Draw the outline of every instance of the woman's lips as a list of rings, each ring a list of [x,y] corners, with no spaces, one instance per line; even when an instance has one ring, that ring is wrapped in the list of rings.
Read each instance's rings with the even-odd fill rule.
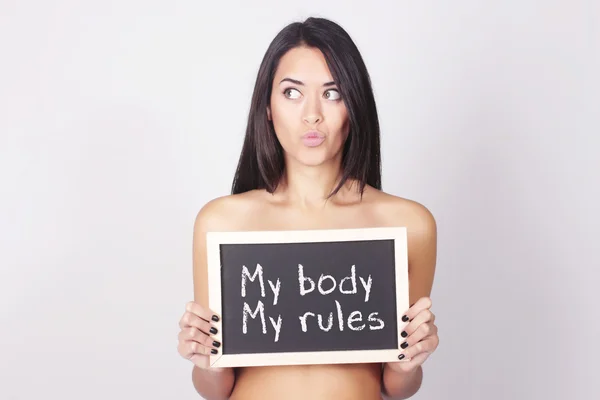
[[[311,131],[313,132],[307,132],[307,133],[303,135],[302,140],[303,144],[308,147],[314,147],[318,146],[323,143],[325,139],[324,135],[323,135],[318,132]]]

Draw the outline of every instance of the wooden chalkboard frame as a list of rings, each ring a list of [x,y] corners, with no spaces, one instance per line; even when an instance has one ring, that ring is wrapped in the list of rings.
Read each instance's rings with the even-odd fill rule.
[[[207,254],[209,301],[209,308],[220,315],[222,314],[221,282],[221,264],[220,245],[227,244],[295,243],[383,240],[393,240],[395,253],[396,301],[396,313],[398,344],[404,341],[400,334],[408,323],[402,321],[402,315],[409,307],[407,228],[403,227],[383,227],[379,228],[310,230],[207,232]],[[317,352],[287,352],[240,354],[218,354],[210,356],[210,367],[233,367],[283,365],[355,363],[398,362],[399,349],[370,350],[321,351]],[[219,341],[223,341],[220,330],[214,337]]]

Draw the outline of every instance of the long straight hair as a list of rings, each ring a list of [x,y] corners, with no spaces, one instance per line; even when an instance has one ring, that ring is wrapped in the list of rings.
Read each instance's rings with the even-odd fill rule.
[[[380,131],[378,116],[369,74],[359,51],[347,32],[339,25],[327,19],[311,17],[302,22],[291,23],[279,32],[270,44],[263,58],[258,72],[250,107],[244,142],[232,185],[232,194],[237,194],[256,189],[264,189],[271,193],[275,191],[283,176],[285,165],[283,150],[276,136],[272,121],[268,120],[267,109],[270,104],[273,79],[281,57],[294,47],[305,46],[319,49],[322,53],[347,109],[349,121],[349,134],[344,144],[342,156],[342,172],[340,181],[329,196],[336,194],[349,178],[358,181],[361,196],[367,184],[377,189],[381,189]]]

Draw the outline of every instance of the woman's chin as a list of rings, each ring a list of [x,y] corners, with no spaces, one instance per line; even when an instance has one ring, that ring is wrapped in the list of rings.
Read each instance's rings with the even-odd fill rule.
[[[312,148],[308,149],[306,148],[298,149],[291,154],[287,153],[292,157],[289,157],[286,163],[290,161],[294,164],[305,167],[319,167],[329,165],[335,165],[337,161],[336,153],[324,147]]]
[[[319,167],[328,165],[330,166],[334,164],[334,158],[329,156],[329,157],[323,154],[319,155],[309,155],[311,156],[304,155],[296,159],[299,165],[307,167]]]

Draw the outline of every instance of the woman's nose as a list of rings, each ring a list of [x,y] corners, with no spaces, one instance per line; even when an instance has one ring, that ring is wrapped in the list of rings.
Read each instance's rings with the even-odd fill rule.
[[[308,115],[304,117],[304,121],[309,124],[315,124],[321,121],[321,117],[313,114],[314,115]]]
[[[305,105],[303,120],[308,124],[316,124],[322,120],[322,115],[319,100],[315,99],[308,99]]]

